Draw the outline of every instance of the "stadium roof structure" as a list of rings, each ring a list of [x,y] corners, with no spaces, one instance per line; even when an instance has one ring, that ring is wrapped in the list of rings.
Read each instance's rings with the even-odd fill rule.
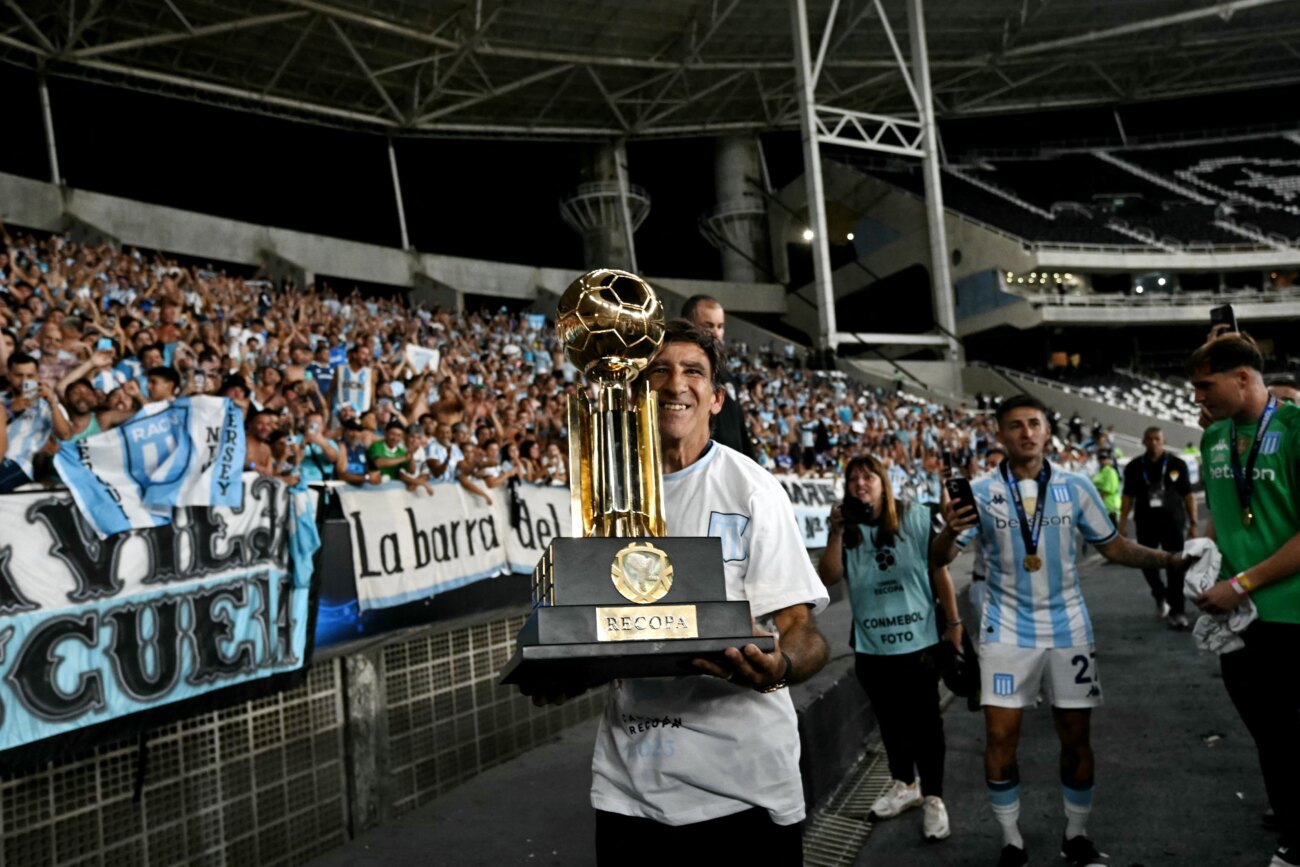
[[[402,135],[600,139],[724,134],[799,127],[800,117],[793,9],[805,0],[185,0],[0,0],[0,60],[37,70],[304,120]],[[1300,0],[925,0],[934,111],[941,118],[1136,101],[1300,82]],[[855,113],[917,117],[915,88],[903,70],[907,41],[907,3],[896,0],[806,0],[806,19],[816,60],[816,99]]]

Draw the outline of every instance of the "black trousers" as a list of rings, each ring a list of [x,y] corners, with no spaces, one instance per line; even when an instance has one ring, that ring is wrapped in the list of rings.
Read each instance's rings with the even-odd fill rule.
[[[712,863],[761,864],[782,867],[801,867],[803,862],[802,843],[802,824],[776,825],[764,808],[754,808],[739,813],[688,825],[670,826],[647,819],[596,810],[596,854],[598,867],[662,867],[667,864]]]
[[[1143,569],[1142,572],[1154,598],[1158,601],[1162,600],[1168,603],[1172,614],[1182,614],[1185,609],[1185,599],[1183,589],[1185,570],[1165,569],[1166,575],[1165,582],[1161,581],[1161,569]],[[1184,544],[1183,530],[1173,523],[1147,520],[1136,522],[1136,533],[1138,545],[1174,552],[1181,552]]]
[[[939,705],[937,648],[933,647],[909,654],[893,655],[856,654],[855,673],[866,692],[877,721],[892,777],[908,784],[920,775],[922,793],[926,796],[943,797],[945,746],[943,723]]]
[[[1220,657],[1223,680],[1233,703],[1256,744],[1267,794],[1277,816],[1284,842],[1300,846],[1300,687],[1295,673],[1300,662],[1300,625],[1257,621],[1243,633],[1246,648]]]

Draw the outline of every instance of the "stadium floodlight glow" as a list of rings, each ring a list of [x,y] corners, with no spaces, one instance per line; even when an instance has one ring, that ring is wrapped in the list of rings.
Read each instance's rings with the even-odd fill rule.
[[[1135,294],[1142,294],[1144,291],[1144,287],[1139,284],[1135,288]]]
[[[847,240],[852,241],[855,239],[855,234],[852,232],[848,232],[846,236]]]
[[[1064,275],[1064,279],[1069,280],[1073,279],[1072,278],[1072,274],[1070,273],[1065,273]]]
[[[807,242],[811,242],[814,237],[814,231],[810,228],[806,228],[802,234],[802,239]]]
[[[1160,277],[1157,282],[1159,286],[1165,286],[1167,282],[1166,278]]]

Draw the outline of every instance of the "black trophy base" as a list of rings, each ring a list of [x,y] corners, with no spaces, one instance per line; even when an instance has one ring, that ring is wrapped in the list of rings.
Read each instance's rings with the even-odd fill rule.
[[[769,635],[751,636],[734,638],[697,638],[520,646],[501,673],[501,684],[521,684],[543,689],[550,684],[556,687],[590,687],[618,678],[669,677],[704,674],[693,662],[696,658],[720,663],[726,649],[753,644],[767,654],[775,649],[775,638]]]

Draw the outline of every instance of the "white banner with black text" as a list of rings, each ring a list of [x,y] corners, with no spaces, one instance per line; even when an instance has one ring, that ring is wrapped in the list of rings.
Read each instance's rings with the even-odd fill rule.
[[[358,603],[363,610],[395,606],[425,598],[509,571],[530,573],[552,537],[570,534],[569,488],[523,484],[516,489],[514,505],[508,488],[502,487],[490,491],[491,505],[454,482],[435,485],[433,496],[423,491],[410,492],[401,484],[391,483],[376,487],[340,487],[336,489],[350,527]]]
[[[827,540],[831,507],[843,498],[843,485],[841,480],[821,479],[805,479],[793,476],[776,476],[793,504],[796,519],[806,547],[812,549],[825,547]]]
[[[454,482],[435,485],[433,496],[421,491],[412,492],[396,482],[376,487],[336,487],[350,530],[358,604],[363,611],[406,604],[507,572],[530,573],[552,537],[571,535],[569,488],[523,484],[516,487],[514,503],[507,487],[490,491],[491,505]],[[792,503],[807,548],[825,547],[830,507],[840,500],[842,485],[829,480],[792,478],[780,480]]]

